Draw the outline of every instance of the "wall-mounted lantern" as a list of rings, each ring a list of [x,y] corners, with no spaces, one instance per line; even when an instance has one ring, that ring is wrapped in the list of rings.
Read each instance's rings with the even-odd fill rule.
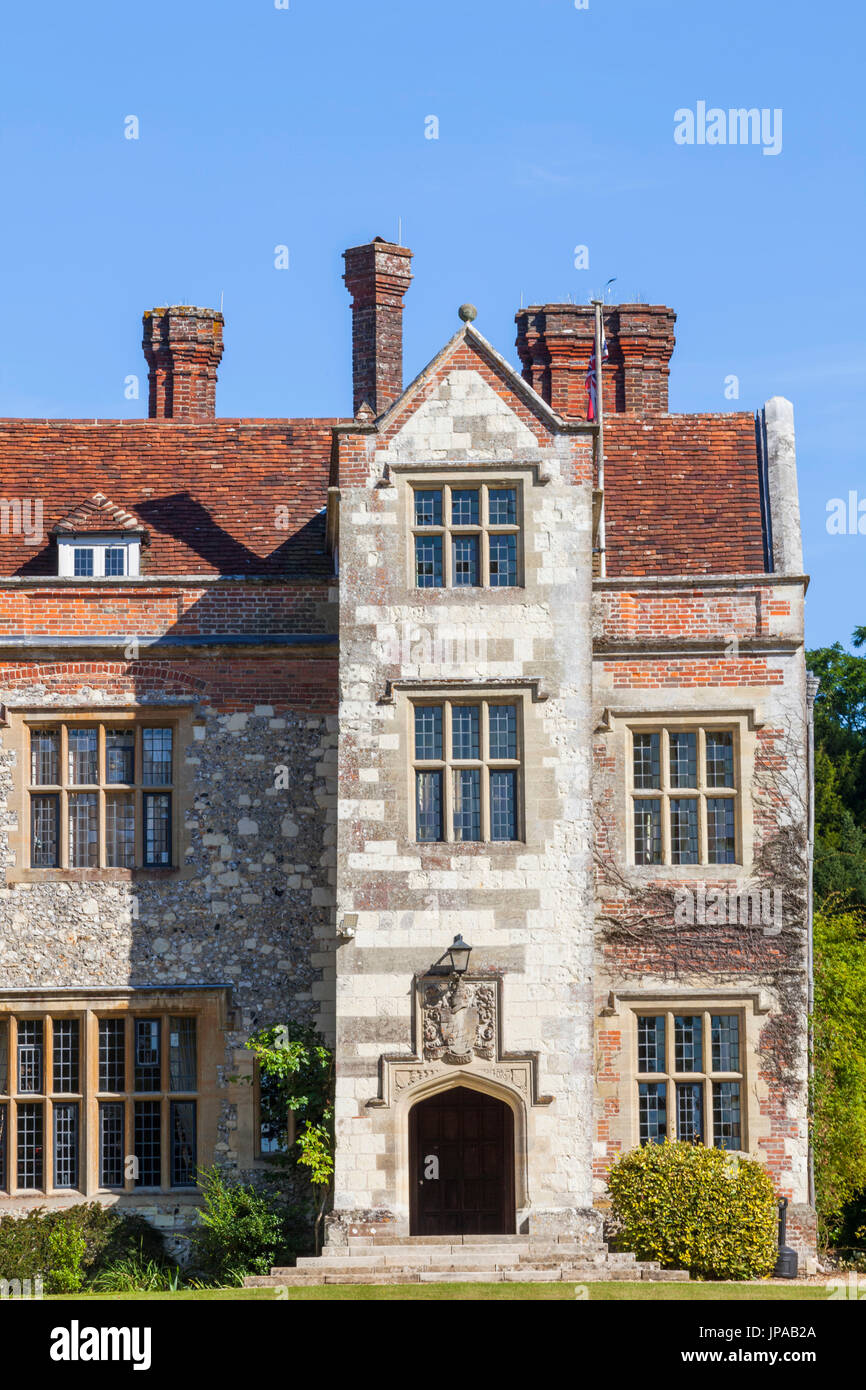
[[[472,949],[463,939],[459,933],[453,940],[452,944],[434,964],[430,967],[429,974],[461,977],[467,970]]]

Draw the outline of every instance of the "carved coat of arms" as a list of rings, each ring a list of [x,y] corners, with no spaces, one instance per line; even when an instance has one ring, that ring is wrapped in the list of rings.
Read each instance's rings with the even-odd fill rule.
[[[492,985],[458,979],[425,988],[423,1003],[423,1049],[425,1058],[442,1060],[455,1065],[465,1064],[475,1056],[492,1060],[495,1054],[495,994]]]

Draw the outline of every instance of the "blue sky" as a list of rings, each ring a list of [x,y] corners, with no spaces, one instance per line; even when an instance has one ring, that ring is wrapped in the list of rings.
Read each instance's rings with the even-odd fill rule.
[[[615,299],[669,303],[679,313],[671,389],[673,410],[752,409],[777,392],[795,401],[806,564],[813,577],[807,608],[810,645],[847,639],[865,619],[866,535],[827,535],[826,502],[854,491],[866,502],[864,201],[863,10],[854,4],[797,0],[592,0],[580,11],[571,0],[299,0],[280,10],[272,0],[90,0],[85,6],[44,0],[7,9],[0,73],[4,215],[0,224],[0,415],[116,417],[146,414],[146,401],[123,398],[127,375],[146,376],[140,347],[142,310],[171,301],[225,307],[227,337],[216,406],[223,416],[346,415],[351,407],[349,299],[341,280],[341,250],[379,235],[396,240],[399,217],[416,262],[405,314],[405,368],[408,381],[456,329],[456,306],[469,298],[479,309],[478,328],[515,362],[513,315],[521,301],[578,300],[615,275]],[[674,111],[706,105],[782,109],[782,151],[773,157],[755,146],[676,145]],[[289,246],[290,270],[274,269],[274,246]],[[590,270],[574,269],[576,245],[589,246]],[[425,117],[438,116],[439,140],[425,139]],[[129,115],[139,117],[139,140],[123,138]],[[724,397],[728,376],[739,377],[739,400]]]

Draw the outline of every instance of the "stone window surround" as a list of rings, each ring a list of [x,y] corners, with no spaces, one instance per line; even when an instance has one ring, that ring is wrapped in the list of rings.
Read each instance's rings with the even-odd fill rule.
[[[637,1019],[639,1015],[722,1013],[739,1015],[741,1022],[741,1149],[726,1151],[764,1160],[757,1146],[758,1140],[767,1130],[761,1115],[756,1084],[759,1041],[764,1017],[769,1011],[769,1003],[761,993],[723,991],[719,992],[682,990],[670,993],[615,993],[608,1006],[601,1011],[602,1019],[619,1016],[621,1020],[622,1043],[618,1061],[612,1057],[609,1065],[620,1070],[620,1079],[615,1089],[619,1099],[619,1114],[610,1116],[610,1138],[623,1152],[640,1146],[638,1090],[638,1038]],[[671,1074],[658,1072],[658,1079],[671,1084]],[[672,1098],[668,1095],[669,1116],[673,1113]],[[678,1079],[688,1079],[687,1075],[677,1073]],[[642,1073],[641,1079],[651,1079]]]
[[[402,767],[403,794],[401,810],[404,828],[403,843],[408,853],[425,855],[445,851],[453,855],[510,855],[524,851],[538,841],[534,821],[526,814],[527,798],[541,783],[542,758],[547,750],[538,718],[532,712],[534,704],[547,698],[535,679],[511,682],[476,683],[457,681],[436,684],[420,681],[394,682],[389,685],[386,698],[396,703],[396,724],[403,750]],[[467,702],[488,700],[497,703],[512,703],[517,706],[519,767],[517,771],[517,814],[519,839],[512,841],[442,841],[420,842],[415,839],[415,809],[414,710],[416,703],[432,703],[449,701]]]
[[[175,706],[120,706],[113,708],[101,704],[85,708],[65,706],[6,708],[8,728],[3,734],[3,744],[15,753],[15,775],[9,805],[13,817],[9,831],[9,845],[15,860],[7,870],[7,883],[18,883],[101,881],[124,882],[159,879],[169,875],[182,878],[194,876],[195,869],[186,861],[192,843],[185,823],[193,803],[193,781],[186,763],[185,748],[193,742],[194,709]],[[34,868],[30,866],[30,729],[35,726],[71,725],[113,727],[172,726],[173,732],[172,865],[167,866],[138,866],[133,868],[67,867]],[[140,839],[141,825],[136,825],[136,836]]]
[[[446,596],[449,603],[462,598],[476,601],[483,594],[486,602],[499,595],[504,602],[518,590],[534,589],[534,578],[527,575],[526,555],[527,551],[528,489],[544,485],[550,480],[546,474],[541,475],[537,464],[516,465],[512,463],[497,465],[484,462],[457,466],[389,464],[389,470],[398,489],[402,560],[407,589],[414,602]],[[454,486],[460,488],[514,486],[517,492],[517,585],[497,587],[471,586],[446,586],[436,589],[417,588],[415,580],[414,525],[414,490]],[[443,531],[448,534],[450,528],[446,526]]]
[[[604,719],[598,731],[611,737],[617,770],[615,774],[613,812],[618,828],[618,847],[629,876],[641,881],[693,879],[711,881],[746,878],[749,874],[754,858],[753,794],[757,740],[754,731],[759,726],[755,710],[711,708],[685,712],[681,710],[627,711],[606,710]],[[734,731],[734,773],[737,807],[736,825],[737,861],[729,864],[698,863],[692,865],[672,864],[638,865],[634,863],[634,821],[632,771],[632,732],[656,732],[662,729],[677,732],[695,732],[699,729]]]
[[[685,799],[696,802],[698,809],[698,863],[711,871],[718,866],[708,859],[707,800],[714,798],[732,802],[734,814],[734,864],[742,863],[742,847],[740,803],[741,763],[739,728],[714,721],[685,722],[675,719],[640,725],[631,724],[630,788],[632,835],[629,846],[632,863],[635,855],[634,828],[635,810],[642,800],[657,800],[661,806],[662,865],[680,868],[672,863],[670,802],[675,799]],[[733,733],[732,746],[733,787],[710,788],[706,780],[706,734]],[[669,750],[670,734],[687,732],[696,734],[696,785],[680,789],[673,786],[670,779]],[[660,773],[658,788],[637,788],[634,783],[634,736],[642,733],[659,735],[660,751]]]
[[[410,528],[411,589],[436,586],[418,586],[415,571],[415,538],[419,535],[437,535],[442,537],[442,585],[437,587],[452,592],[455,588],[482,591],[492,588],[522,588],[524,583],[523,551],[524,523],[523,479],[496,475],[482,476],[450,472],[445,478],[424,475],[408,475],[404,480],[408,484],[406,503]],[[489,583],[489,549],[485,541],[490,535],[512,533],[516,538],[516,579],[513,585],[492,587]],[[453,583],[451,545],[454,533],[477,535],[480,542],[478,559],[480,584],[458,586]],[[488,498],[490,490],[512,486],[516,495],[516,520],[514,524],[500,525],[488,522]],[[477,490],[479,494],[479,522],[474,525],[453,524],[449,511],[452,490]],[[442,492],[442,522],[432,527],[419,527],[416,522],[414,507],[415,490],[438,490]]]
[[[714,1143],[713,1086],[715,1082],[733,1081],[739,1084],[739,1093],[741,1152],[747,1150],[748,1144],[743,1104],[747,1085],[744,1018],[742,1008],[718,1004],[709,1010],[698,1010],[691,1006],[680,1010],[674,1003],[669,1003],[666,1010],[637,1007],[633,1008],[632,1036],[634,1073],[637,1084],[664,1085],[666,1090],[667,1139],[678,1139],[677,1085],[681,1083],[700,1083],[702,1093],[702,1125],[706,1146],[723,1147]],[[738,1053],[739,1067],[734,1071],[715,1070],[712,1066],[711,1041],[711,1017],[735,1017],[739,1022]],[[641,1017],[660,1017],[664,1018],[664,1054],[662,1067],[656,1072],[639,1071],[638,1042],[636,1024]],[[677,1070],[675,1064],[675,1018],[683,1015],[700,1017],[701,1067],[691,1071]]]
[[[416,695],[411,701],[412,713],[421,708],[439,707],[442,711],[441,731],[442,747],[440,758],[431,760],[418,759],[415,745],[415,729],[411,729],[413,781],[417,782],[417,773],[435,771],[441,775],[441,823],[443,834],[439,840],[420,841],[417,834],[417,792],[413,786],[411,827],[417,843],[459,844],[472,843],[521,843],[524,837],[523,758],[523,702],[487,692],[478,695],[463,693],[453,698]],[[477,841],[456,840],[454,834],[454,797],[453,780],[455,772],[466,768],[480,771],[480,834]],[[514,773],[514,803],[515,835],[511,840],[493,840],[490,833],[492,812],[490,773],[501,770]],[[515,759],[492,759],[489,746],[489,708],[503,705],[516,708]],[[470,706],[478,709],[479,750],[477,758],[457,757],[454,752],[452,726],[454,706]]]
[[[8,1186],[0,1196],[0,1212],[7,1203],[33,1202],[48,1197],[59,1199],[124,1195],[137,1197],[163,1191],[179,1198],[196,1196],[195,1188],[140,1188],[128,1177],[122,1189],[99,1187],[98,1042],[98,1019],[112,1017],[127,1018],[126,1091],[105,1098],[126,1104],[126,1149],[132,1151],[131,1024],[132,1017],[195,1017],[197,1025],[197,1087],[195,1093],[177,1092],[177,1099],[195,1099],[197,1163],[207,1165],[216,1142],[223,1095],[218,1086],[218,1067],[224,1063],[227,1020],[227,987],[182,988],[110,990],[51,989],[0,993],[0,1019],[44,1019],[44,1068],[46,1081],[41,1094],[26,1098],[43,1105],[43,1146],[50,1153],[53,1141],[51,1090],[47,1086],[51,1061],[51,1020],[76,1017],[80,1022],[80,1090],[76,1095],[56,1094],[56,1101],[79,1103],[79,1184],[77,1188],[18,1189],[13,1162],[14,1111],[16,1102],[10,1090],[1,1099],[8,1108],[9,1139],[7,1145]],[[167,1173],[170,1152],[168,1131],[171,1091],[141,1093],[136,1098],[149,1101],[158,1097],[161,1109],[163,1175]],[[10,1037],[8,1086],[12,1085],[15,1059]]]

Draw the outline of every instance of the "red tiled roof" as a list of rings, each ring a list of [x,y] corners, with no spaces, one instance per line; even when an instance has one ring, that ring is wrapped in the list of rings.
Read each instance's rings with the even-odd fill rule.
[[[144,574],[235,574],[327,577],[332,569],[325,551],[325,519],[333,424],[348,422],[327,419],[221,420],[191,424],[172,421],[105,422],[0,420],[0,500],[42,502],[43,543],[35,546],[6,523],[0,529],[0,576],[57,573],[51,532],[81,514],[82,497],[90,497],[82,524],[94,528],[89,519],[114,504],[147,528],[151,541],[143,566]],[[610,576],[758,572],[765,570],[761,506],[754,423],[750,414],[607,416],[605,436],[607,572]],[[96,493],[112,501],[93,505]]]
[[[754,417],[738,413],[723,415],[662,415],[645,417],[608,415],[605,420],[605,502],[607,573],[611,576],[705,573],[762,573],[766,567]]]
[[[139,518],[110,501],[104,494],[97,492],[72,509],[68,515],[57,522],[52,529],[56,534],[73,534],[108,532],[137,532],[146,533],[147,529]]]
[[[33,545],[8,523],[0,528],[0,576],[54,574],[57,560],[50,532],[89,496],[100,493],[139,519],[149,531],[151,542],[142,568],[145,574],[241,574],[327,577],[332,567],[325,551],[324,513],[334,419],[259,420],[227,419],[191,424],[172,421],[42,421],[0,419],[0,499],[42,504],[43,544]]]

